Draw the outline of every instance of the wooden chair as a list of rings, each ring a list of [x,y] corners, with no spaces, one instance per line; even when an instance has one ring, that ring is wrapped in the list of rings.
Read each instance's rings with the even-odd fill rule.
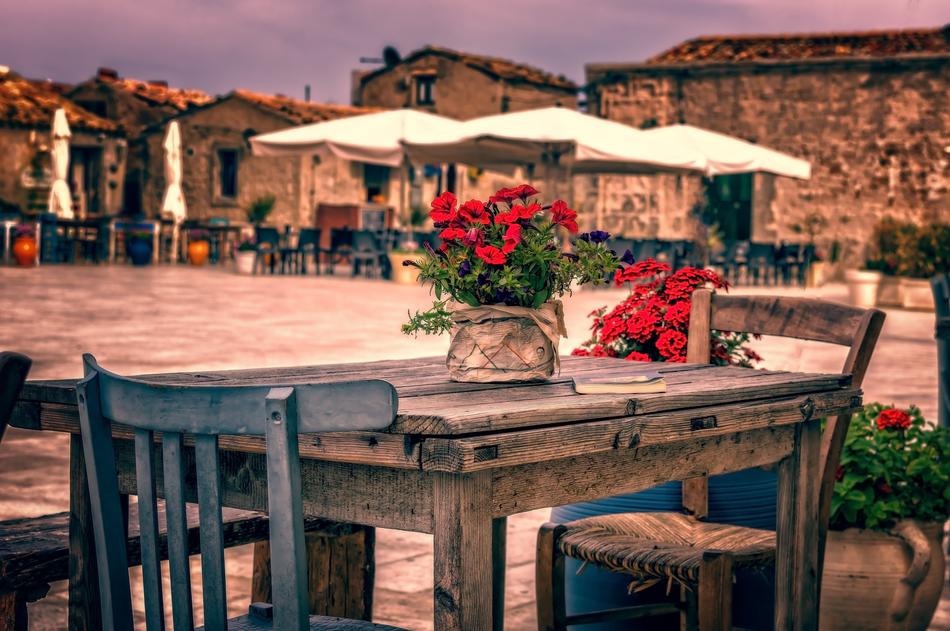
[[[538,535],[536,582],[539,629],[543,631],[563,631],[569,625],[667,615],[679,611],[683,629],[731,629],[733,569],[748,567],[770,567],[774,565],[775,541],[774,532],[703,521],[707,514],[707,481],[706,477],[683,481],[683,513],[634,513],[596,516],[562,524],[545,523]],[[860,387],[884,320],[884,313],[874,309],[864,310],[819,300],[792,298],[717,295],[704,288],[693,293],[686,361],[693,363],[710,362],[710,330],[738,331],[824,342],[850,347],[842,372],[852,375],[852,384]],[[570,557],[595,566],[631,575],[644,583],[679,582],[685,603],[659,603],[567,616],[564,593],[564,557]],[[830,419],[822,436],[820,494],[819,559],[822,559],[836,469],[851,415]]]
[[[201,574],[205,628],[305,630],[390,630],[394,627],[309,615],[307,574],[297,432],[310,432],[383,429],[394,420],[397,401],[394,388],[387,381],[371,381],[281,386],[165,386],[117,376],[99,367],[92,355],[84,355],[85,378],[76,385],[82,439],[90,490],[104,629],[132,631],[133,619],[126,547],[114,544],[114,535],[124,529],[112,435],[112,421],[134,428],[136,479],[146,624],[150,631],[165,628],[160,564],[157,496],[163,489],[168,525],[167,541],[174,630],[193,629],[193,606],[189,566],[185,501],[192,493],[190,469],[194,466],[200,521]],[[218,439],[221,434],[266,436],[273,606],[253,604],[248,615],[228,621],[224,565],[224,550]],[[185,448],[185,433],[194,438],[194,451]],[[163,434],[158,448],[155,431]]]

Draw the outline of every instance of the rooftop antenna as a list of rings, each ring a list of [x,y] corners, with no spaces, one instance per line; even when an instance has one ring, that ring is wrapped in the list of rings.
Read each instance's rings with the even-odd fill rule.
[[[311,85],[309,84],[305,84],[304,89],[304,101],[308,103],[311,101]]]
[[[401,56],[397,49],[393,46],[388,45],[383,48],[381,57],[360,57],[360,63],[371,64],[383,64],[388,68],[392,67],[400,63],[401,59]]]

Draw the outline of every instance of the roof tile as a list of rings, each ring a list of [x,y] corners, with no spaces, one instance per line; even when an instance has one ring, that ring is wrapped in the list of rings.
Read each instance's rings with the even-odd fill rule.
[[[52,86],[45,82],[30,81],[11,71],[0,72],[0,126],[17,127],[46,128],[50,126],[54,112],[60,108],[65,110],[69,126],[74,129],[115,133],[118,128],[114,122],[100,117],[82,108],[64,97]]]

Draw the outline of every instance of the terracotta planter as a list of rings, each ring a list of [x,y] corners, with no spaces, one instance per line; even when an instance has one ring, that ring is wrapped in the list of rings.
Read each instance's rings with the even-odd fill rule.
[[[942,546],[943,533],[942,524],[924,524],[906,520],[897,525],[891,533],[857,529],[829,532],[822,583],[820,631],[926,631],[939,602],[944,580],[945,563]]]
[[[848,286],[849,294],[849,298],[852,305],[863,308],[870,308],[876,306],[879,287],[883,276],[881,272],[864,270],[847,270],[845,273],[845,279]]]
[[[816,261],[811,263],[807,270],[806,277],[806,287],[811,288],[819,287],[825,284],[830,271],[830,267],[825,261]]]
[[[200,240],[198,241],[193,241],[188,244],[188,256],[189,262],[193,265],[200,266],[206,264],[209,254],[209,246],[208,241]]]
[[[513,382],[542,381],[551,377],[559,367],[558,348],[559,337],[566,336],[563,321],[563,311],[559,300],[544,305],[539,309],[501,305],[488,305],[477,307],[459,306],[453,313],[452,339],[446,361],[451,380],[461,382]]]
[[[929,279],[902,277],[900,279],[901,299],[903,308],[911,310],[934,311],[935,307],[934,299]]]
[[[896,307],[903,307],[903,294],[902,277],[884,275],[879,286],[878,293],[877,306]]]
[[[392,271],[392,280],[398,284],[414,284],[418,281],[419,269],[413,266],[404,266],[402,262],[417,260],[423,256],[422,250],[412,253],[408,252],[402,253],[393,252],[389,253],[389,257]]]
[[[15,239],[12,249],[13,255],[19,266],[27,267],[35,265],[37,253],[37,246],[35,238],[31,236],[20,236]]]
[[[254,266],[256,259],[256,252],[252,251],[238,251],[236,254],[235,264],[237,273],[244,275],[252,275],[254,272]]]

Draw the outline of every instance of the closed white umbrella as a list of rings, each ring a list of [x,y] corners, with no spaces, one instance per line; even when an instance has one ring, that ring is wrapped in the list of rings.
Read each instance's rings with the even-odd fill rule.
[[[652,129],[642,132],[652,140],[664,144],[680,146],[696,152],[703,156],[705,173],[709,176],[741,173],[762,172],[801,179],[810,179],[811,171],[810,162],[741,139],[690,125],[679,124]]]
[[[163,145],[165,158],[164,162],[166,183],[166,189],[161,210],[164,213],[171,214],[174,220],[170,258],[172,263],[177,262],[180,225],[185,219],[187,214],[186,204],[181,186],[182,178],[182,158],[180,129],[177,121],[172,121],[169,125]]]
[[[429,140],[408,140],[404,143],[413,163],[458,162],[489,168],[493,164],[534,164],[564,167],[575,173],[591,172],[614,173],[651,173],[659,171],[679,171],[700,170],[703,165],[703,156],[690,148],[651,141],[641,131],[626,125],[565,108],[551,107],[482,117],[470,120],[453,129],[431,134]]]
[[[52,123],[50,152],[51,156],[53,181],[48,202],[48,212],[56,215],[61,218],[70,219],[74,218],[70,189],[67,181],[69,164],[69,139],[71,134],[64,109],[60,108],[55,111]]]
[[[365,114],[297,127],[251,137],[252,154],[263,156],[283,156],[320,154],[331,154],[346,160],[396,167],[404,163],[404,151],[401,143],[405,141],[424,142],[432,138],[451,133],[461,125],[458,121],[424,112],[406,109],[398,109]]]

